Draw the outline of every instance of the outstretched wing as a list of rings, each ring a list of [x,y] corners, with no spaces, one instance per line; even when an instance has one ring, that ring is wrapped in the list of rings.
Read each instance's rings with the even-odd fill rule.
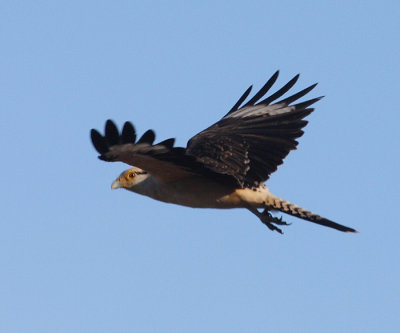
[[[221,175],[204,166],[202,162],[197,161],[195,157],[185,154],[185,148],[173,147],[175,139],[171,138],[153,145],[155,138],[155,133],[151,130],[146,131],[136,142],[136,132],[133,126],[129,121],[125,123],[121,132],[111,120],[107,120],[105,127],[105,132],[104,136],[94,129],[91,130],[91,136],[92,142],[95,148],[100,154],[99,159],[111,162],[118,161],[126,163],[130,165],[138,167],[150,173],[155,177],[165,181],[174,181],[195,175],[203,175],[226,183],[235,184],[235,179],[228,175]]]
[[[135,130],[131,123],[126,122],[120,134],[114,123],[110,119],[106,123],[104,136],[92,128],[91,135],[93,145],[100,154],[99,158],[106,161],[120,161],[143,169],[149,172],[154,176],[167,181],[172,181],[195,175],[201,175],[209,177],[221,182],[238,185],[242,187],[252,187],[268,179],[270,174],[276,170],[290,151],[296,148],[298,142],[295,140],[303,134],[302,128],[308,123],[303,119],[315,109],[308,108],[322,97],[291,105],[291,104],[311,91],[317,85],[315,84],[291,96],[271,104],[291,89],[300,76],[296,76],[274,94],[262,99],[277,80],[279,72],[277,71],[257,93],[245,104],[241,106],[250,93],[252,87],[249,87],[232,108],[221,120],[198,134],[188,141],[187,148],[173,147],[174,139],[168,139],[154,145],[155,135],[153,131],[149,129],[137,142]]]
[[[313,111],[309,106],[318,101],[321,97],[292,105],[291,104],[311,91],[317,85],[315,84],[291,96],[271,104],[291,89],[300,76],[297,75],[279,90],[268,97],[262,99],[278,78],[278,70],[267,82],[247,103],[240,107],[249,94],[252,87],[249,87],[232,108],[221,120],[198,134],[189,140],[187,145],[186,154],[194,156],[208,168],[218,173],[233,176],[241,187],[251,187],[267,180],[270,174],[274,172],[291,150],[295,149],[298,143],[296,139],[303,134],[302,128],[308,123],[303,119]]]

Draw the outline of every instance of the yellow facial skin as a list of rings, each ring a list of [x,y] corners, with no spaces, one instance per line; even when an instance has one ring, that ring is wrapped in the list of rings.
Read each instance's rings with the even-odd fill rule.
[[[121,175],[112,183],[111,188],[111,189],[124,188],[128,188],[132,187],[135,183],[137,176],[141,174],[145,174],[146,172],[141,169],[137,168],[131,168],[121,173]]]

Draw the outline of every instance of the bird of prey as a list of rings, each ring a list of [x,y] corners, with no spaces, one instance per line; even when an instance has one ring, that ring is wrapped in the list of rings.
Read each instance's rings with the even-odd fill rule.
[[[245,208],[257,216],[269,229],[282,233],[280,226],[289,225],[281,219],[270,213],[278,211],[321,225],[345,232],[356,232],[356,230],[334,222],[289,202],[271,193],[264,183],[283,161],[290,151],[295,149],[298,143],[296,139],[300,137],[307,122],[304,118],[315,110],[309,107],[322,97],[314,98],[303,102],[293,103],[314,89],[316,83],[288,97],[276,101],[292,88],[298,79],[298,74],[284,86],[269,96],[265,96],[278,78],[278,70],[254,96],[245,102],[253,86],[248,88],[224,117],[189,140],[186,147],[175,147],[173,138],[154,144],[155,136],[153,130],[147,130],[137,141],[135,129],[130,122],[125,122],[121,133],[110,119],[106,121],[104,136],[94,129],[91,130],[91,140],[101,160],[112,162],[121,161],[134,167],[123,172],[112,184],[111,189],[121,188],[165,202],[196,208]]]

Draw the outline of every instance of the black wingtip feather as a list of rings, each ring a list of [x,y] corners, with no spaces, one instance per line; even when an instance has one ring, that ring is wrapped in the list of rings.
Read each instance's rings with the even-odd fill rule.
[[[291,96],[276,103],[283,103],[287,105],[288,105],[300,98],[304,96],[312,90],[317,86],[317,83],[316,83],[312,85]]]
[[[279,75],[279,70],[277,70],[268,80],[260,90],[244,105],[242,107],[252,105],[255,103],[266,94],[276,81]],[[251,91],[253,86],[251,85],[243,94],[235,104],[229,111],[225,116],[237,110],[242,106],[241,105],[249,95]]]
[[[97,151],[98,153],[103,154],[109,151],[109,147],[107,141],[97,130],[93,129],[91,131],[91,140],[93,145]]]
[[[147,130],[138,141],[137,144],[144,143],[153,144],[153,143],[155,139],[155,134],[153,130]]]
[[[271,77],[257,93],[243,106],[248,106],[253,105],[268,92],[271,87],[273,86],[277,79],[279,75],[279,71],[276,71]]]
[[[259,104],[263,104],[268,105],[275,100],[283,95],[293,87],[298,80],[300,76],[300,74],[298,74],[294,77],[286,84],[280,89],[276,92],[270,96],[263,100],[258,103]]]
[[[136,132],[134,126],[128,121],[124,124],[121,136],[121,141],[123,144],[128,143],[135,143],[136,139]]]
[[[115,156],[111,156],[101,155],[97,157],[99,158],[97,159],[103,160],[101,161],[111,162],[115,161]]]
[[[105,135],[106,139],[110,146],[112,146],[118,144],[120,140],[119,132],[118,129],[113,121],[109,119],[110,120],[107,120],[105,127]]]
[[[251,91],[253,86],[251,85],[242,95],[232,108],[231,108],[227,114],[227,115],[237,110],[244,101],[247,98]]]
[[[174,138],[170,138],[168,139],[167,139],[163,141],[158,143],[157,145],[161,145],[164,146],[169,149],[172,149],[174,145],[175,141],[175,139]]]
[[[300,110],[305,109],[309,106],[315,103],[324,97],[322,96],[323,97],[318,97],[301,103],[295,104],[296,110]]]

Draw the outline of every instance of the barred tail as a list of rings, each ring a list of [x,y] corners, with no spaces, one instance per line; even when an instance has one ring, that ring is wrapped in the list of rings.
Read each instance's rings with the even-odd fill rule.
[[[278,210],[285,213],[308,221],[321,225],[345,232],[357,232],[355,229],[341,225],[318,215],[312,212],[302,208],[285,200],[273,195],[268,199],[266,203],[269,208]]]

